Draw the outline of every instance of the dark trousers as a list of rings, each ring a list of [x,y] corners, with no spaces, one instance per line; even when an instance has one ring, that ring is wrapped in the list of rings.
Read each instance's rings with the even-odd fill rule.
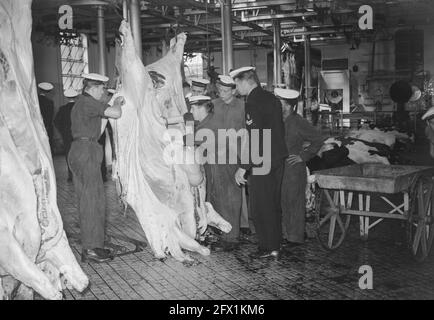
[[[268,251],[275,250],[279,250],[281,242],[282,235],[281,216],[282,212],[281,207],[281,187],[283,172],[283,160],[281,164],[271,169],[269,175],[251,175],[249,178],[249,208],[259,242],[259,249]]]
[[[304,243],[306,199],[305,193],[307,181],[306,168],[305,163],[299,163],[292,165],[285,163],[284,175],[282,185],[282,221],[283,237],[287,240],[293,242],[300,243]]]
[[[104,248],[105,228],[106,219],[105,216],[105,193],[100,168],[103,155],[102,147],[97,142],[83,141],[73,141],[68,159],[73,175],[73,182],[78,200],[82,249]]]
[[[212,204],[215,209],[225,220],[231,224],[232,228],[228,234],[223,234],[221,238],[226,241],[235,242],[239,240],[241,214],[242,202],[242,189],[235,182],[234,176],[238,166],[227,164],[223,165],[215,164],[206,164],[205,168],[207,180],[207,200]]]
[[[65,156],[67,165],[68,173],[68,179],[72,179],[72,172],[69,164],[68,159],[69,152],[71,148],[72,141],[64,141]]]

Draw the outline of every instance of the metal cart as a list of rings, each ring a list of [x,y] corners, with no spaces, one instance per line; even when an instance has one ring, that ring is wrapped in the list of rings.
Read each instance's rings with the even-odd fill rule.
[[[423,261],[428,255],[431,249],[434,237],[433,223],[434,207],[434,186],[433,181],[434,167],[394,165],[372,164],[360,164],[319,171],[315,173],[316,182],[319,188],[316,189],[316,232],[317,238],[323,247],[329,250],[337,249],[343,242],[347,233],[350,222],[351,216],[358,216],[360,224],[360,236],[366,240],[370,230],[384,219],[396,219],[404,221],[406,225],[408,245],[417,261]],[[383,212],[371,211],[371,195],[376,195],[385,202],[390,210]],[[397,194],[401,194],[399,204],[396,203]]]

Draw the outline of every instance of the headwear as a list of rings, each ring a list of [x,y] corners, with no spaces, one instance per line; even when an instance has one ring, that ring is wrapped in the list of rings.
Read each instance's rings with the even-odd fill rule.
[[[218,78],[217,83],[223,86],[235,88],[235,83],[231,77],[226,75],[219,75]]]
[[[265,87],[269,84],[262,82],[260,83],[261,87]]]
[[[68,89],[64,91],[64,96],[67,98],[74,98],[78,96],[78,92],[75,90],[71,88]]]
[[[412,88],[412,95],[409,101],[412,102],[414,102],[420,99],[422,95],[422,94],[419,88],[418,87],[413,85]]]
[[[275,96],[281,99],[295,99],[299,97],[299,92],[295,90],[291,89],[289,89],[275,88],[274,91]]]
[[[205,88],[207,87],[207,86],[210,82],[209,80],[201,78],[194,78],[196,79],[192,79],[192,86],[200,87]]]
[[[199,96],[192,96],[188,98],[191,105],[200,104],[211,101],[211,97],[202,95],[197,95]]]
[[[51,91],[54,87],[51,83],[45,82],[43,82],[39,84],[38,87],[43,90],[47,91]]]
[[[256,68],[252,66],[245,66],[247,67],[242,67],[234,70],[229,73],[230,77],[232,77],[234,79],[239,76],[243,73],[248,71],[252,71],[256,70]]]
[[[95,81],[104,82],[102,83],[110,81],[109,80],[109,78],[105,76],[95,73],[91,73],[89,74],[82,74],[82,78]]]
[[[422,120],[427,120],[427,121],[433,118],[434,118],[434,107],[432,107],[422,116]]]
[[[108,91],[107,92],[113,95],[117,92],[115,91],[117,90],[110,88],[106,90]]]

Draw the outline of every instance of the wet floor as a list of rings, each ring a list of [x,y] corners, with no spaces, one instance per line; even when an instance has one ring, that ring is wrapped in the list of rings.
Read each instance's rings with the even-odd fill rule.
[[[185,265],[170,258],[162,262],[154,258],[149,247],[140,252],[130,254],[119,257],[109,263],[97,264],[81,263],[83,270],[90,277],[91,287],[83,294],[73,291],[65,291],[65,299],[241,299],[434,299],[434,257],[430,256],[424,263],[418,263],[413,259],[407,247],[405,227],[402,223],[393,221],[384,221],[371,230],[368,241],[362,241],[358,235],[358,219],[352,219],[348,235],[340,248],[332,252],[324,250],[315,239],[309,239],[306,244],[283,252],[280,260],[253,260],[248,255],[256,250],[254,237],[242,244],[240,248],[232,252],[213,252],[207,257],[191,254],[197,262],[192,265]],[[120,239],[121,236],[147,242],[133,212],[128,210],[125,215],[117,200],[114,183],[108,182],[106,186],[108,206],[108,231],[113,237],[113,243],[124,246],[132,250],[134,246]],[[72,183],[66,183],[66,168],[63,156],[54,159],[58,185],[58,203],[72,248],[78,260],[81,249],[78,240],[79,231],[76,201]],[[364,265],[371,266],[373,273],[373,289],[362,290],[359,286],[359,268]]]

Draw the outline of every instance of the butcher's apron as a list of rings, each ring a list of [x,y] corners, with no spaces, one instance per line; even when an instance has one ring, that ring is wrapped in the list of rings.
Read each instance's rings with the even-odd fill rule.
[[[73,174],[73,181],[78,202],[82,248],[86,249],[103,248],[105,235],[105,192],[100,168],[103,157],[103,148],[98,142],[101,132],[101,120],[108,105],[104,104],[85,94],[79,97],[71,113],[71,128],[74,139],[72,143],[68,158],[69,165]]]
[[[230,232],[221,236],[222,240],[233,242],[239,241],[240,224],[242,204],[242,190],[236,183],[234,177],[235,173],[238,169],[238,165],[222,164],[204,164],[207,180],[207,194],[208,200],[222,217],[231,224],[232,228]]]
[[[304,162],[296,163],[295,165],[291,165],[287,162],[285,162],[284,175],[282,183],[282,224],[283,238],[291,242],[302,243],[304,242],[306,200],[305,195],[307,181],[306,170],[306,166]]]

